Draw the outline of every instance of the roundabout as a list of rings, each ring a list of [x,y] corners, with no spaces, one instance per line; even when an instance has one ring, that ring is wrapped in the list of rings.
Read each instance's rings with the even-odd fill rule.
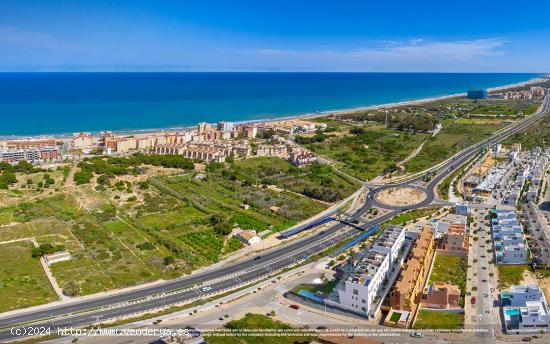
[[[428,192],[422,187],[414,185],[406,185],[398,186],[394,185],[394,186],[381,187],[372,191],[370,196],[373,201],[373,205],[381,208],[397,210],[398,209],[405,209],[421,207],[430,203],[434,198],[430,199]]]

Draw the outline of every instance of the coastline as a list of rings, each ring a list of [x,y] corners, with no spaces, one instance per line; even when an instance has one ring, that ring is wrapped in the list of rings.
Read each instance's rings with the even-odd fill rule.
[[[317,118],[318,117],[325,117],[337,114],[347,114],[360,111],[377,110],[383,108],[391,108],[423,104],[443,100],[466,96],[466,92],[452,94],[404,101],[350,108],[323,111],[286,116],[251,120],[233,121],[236,124],[271,124],[283,121]],[[158,135],[167,132],[172,132],[176,131],[181,132],[190,131],[196,128],[196,124],[192,126],[143,129],[115,130],[111,130],[118,135],[141,137],[152,135]],[[28,139],[51,138],[61,141],[70,140],[72,137],[72,133],[56,133],[52,134],[28,135],[18,135],[0,136],[0,141],[20,139]],[[489,92],[496,92],[518,87],[522,87],[539,83],[549,79],[542,77],[538,77],[521,82],[494,87],[486,89]],[[92,136],[97,136],[100,132],[91,132]],[[105,130],[110,130],[106,127]]]

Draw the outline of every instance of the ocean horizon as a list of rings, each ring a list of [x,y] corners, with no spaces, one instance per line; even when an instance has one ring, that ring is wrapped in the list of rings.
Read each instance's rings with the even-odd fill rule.
[[[231,73],[213,72],[160,73],[154,72],[132,73],[79,73],[0,73],[0,136],[7,137],[50,135],[66,135],[73,132],[110,130],[118,132],[187,127],[203,122],[233,121],[238,122],[263,120],[379,105],[462,93],[474,88],[491,88],[525,81],[544,75],[535,73],[311,73],[256,72]]]

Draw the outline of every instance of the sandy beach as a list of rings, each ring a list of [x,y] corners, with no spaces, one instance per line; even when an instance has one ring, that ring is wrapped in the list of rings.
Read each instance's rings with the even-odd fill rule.
[[[339,114],[352,113],[359,111],[372,110],[376,110],[384,108],[393,108],[403,106],[417,105],[442,100],[466,96],[466,92],[441,96],[383,104],[345,109],[330,110],[326,111],[265,119],[238,121],[234,121],[235,124],[254,124],[258,125],[263,124],[274,124],[296,120],[302,120]],[[113,132],[119,135],[126,136],[145,137],[153,135],[160,135],[166,132],[177,132],[190,131],[196,128],[196,126],[159,128],[135,130],[119,131],[113,130]],[[543,78],[536,78],[527,81],[490,88],[487,88],[488,92],[497,92],[518,87],[522,87],[540,83],[549,79]],[[54,138],[60,141],[65,141],[73,138],[69,132],[65,134],[18,136],[0,137],[0,140],[42,138]],[[92,132],[92,135],[97,136],[99,132]]]

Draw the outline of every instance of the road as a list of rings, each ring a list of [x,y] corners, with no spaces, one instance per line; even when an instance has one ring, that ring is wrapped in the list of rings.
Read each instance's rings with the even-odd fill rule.
[[[59,327],[82,326],[120,317],[128,316],[208,297],[220,292],[228,291],[266,277],[279,270],[290,267],[317,253],[321,252],[341,241],[348,240],[360,232],[339,222],[323,232],[277,248],[248,260],[229,266],[199,274],[187,276],[156,285],[117,294],[79,302],[61,304],[8,316],[0,317],[0,340],[4,340],[27,336],[25,332],[19,336],[13,334],[9,327],[24,324],[33,324],[33,327],[42,326],[54,330]],[[436,200],[436,185],[479,152],[481,148],[490,147],[499,141],[519,131],[538,120],[550,111],[550,97],[546,97],[537,113],[512,124],[489,138],[458,153],[452,158],[430,170],[434,175],[425,188],[427,197],[419,203],[405,208],[392,208],[389,212],[378,218],[364,224],[364,229],[381,223],[408,210],[426,207]],[[409,186],[423,179],[425,175],[418,175],[408,181],[376,187],[369,192],[365,204],[355,211],[350,217],[358,219],[376,203],[375,194],[388,187]],[[207,284],[209,289],[203,289]]]

